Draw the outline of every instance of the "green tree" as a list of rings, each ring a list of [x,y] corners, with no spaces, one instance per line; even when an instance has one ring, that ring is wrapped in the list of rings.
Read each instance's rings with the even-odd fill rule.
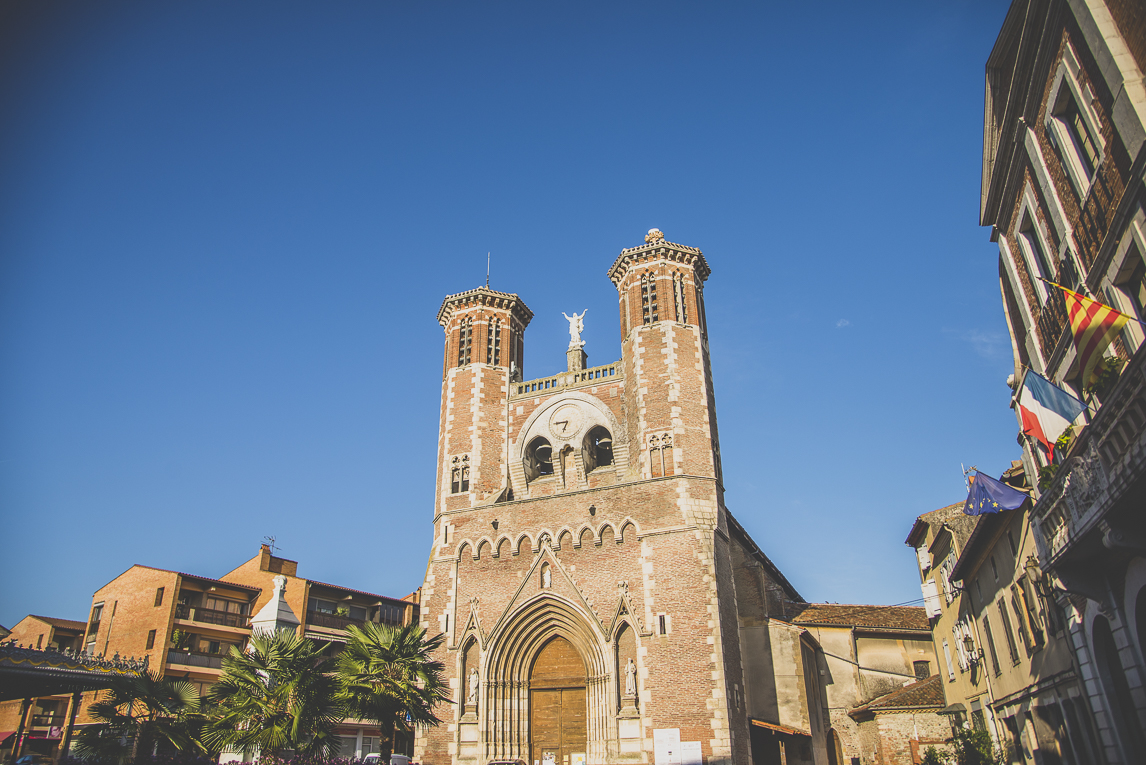
[[[367,622],[363,627],[349,626],[347,630],[347,645],[336,661],[338,677],[344,703],[349,713],[361,718],[376,721],[387,734],[392,746],[396,731],[410,732],[414,725],[435,726],[441,722],[434,712],[437,705],[450,703],[448,688],[443,676],[445,666],[432,658],[432,653],[441,646],[445,636],[440,634],[428,639],[424,630],[412,624],[401,627],[395,627]]]
[[[139,754],[154,755],[160,746],[169,746],[182,753],[201,754],[205,752],[196,734],[199,722],[200,696],[194,685],[184,680],[166,679],[157,673],[144,673],[137,676],[125,677],[108,690],[100,700],[89,707],[89,714],[97,723],[77,730],[75,741],[76,751],[82,758],[103,762],[134,761]]]
[[[291,631],[279,631],[272,634],[263,633],[252,635],[246,654],[234,646],[222,662],[223,674],[208,694],[210,706],[202,742],[213,751],[230,748],[242,751],[244,755],[277,756],[288,750],[303,756],[322,757],[336,753],[337,743],[332,732],[344,714],[339,702],[337,682],[331,673],[332,661],[321,654],[323,648]]]
[[[992,740],[986,730],[960,728],[953,730],[951,745],[951,754],[958,765],[1007,765],[1009,759],[1003,751],[994,747]]]

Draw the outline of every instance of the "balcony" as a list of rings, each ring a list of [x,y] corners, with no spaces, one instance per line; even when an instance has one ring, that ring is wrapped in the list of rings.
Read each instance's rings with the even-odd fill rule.
[[[1108,528],[1108,514],[1128,493],[1146,470],[1146,346],[1133,358],[1091,422],[1077,436],[1066,459],[1058,466],[1054,479],[1045,491],[1041,492],[1032,514],[1044,568],[1078,548],[1081,539],[1097,529],[1108,536],[1118,530]],[[1118,542],[1112,537],[1107,545]]]
[[[249,618],[245,615],[191,606],[183,604],[176,605],[175,618],[206,624],[236,628],[249,628]]]
[[[188,666],[215,669],[222,669],[223,655],[175,650],[168,650],[167,659],[167,663]]]
[[[341,630],[345,630],[347,626],[352,625],[362,627],[366,622],[366,620],[353,619],[349,617],[315,611],[307,611],[307,626],[317,626]]]

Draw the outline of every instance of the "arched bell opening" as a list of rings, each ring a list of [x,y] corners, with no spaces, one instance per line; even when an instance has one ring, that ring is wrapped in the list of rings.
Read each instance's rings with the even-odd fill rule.
[[[584,439],[582,447],[586,473],[591,472],[598,467],[612,466],[613,462],[613,440],[609,431],[604,426],[596,426],[589,430]]]
[[[532,481],[540,477],[553,475],[554,471],[552,446],[544,437],[537,437],[527,446],[523,460],[526,481]]]

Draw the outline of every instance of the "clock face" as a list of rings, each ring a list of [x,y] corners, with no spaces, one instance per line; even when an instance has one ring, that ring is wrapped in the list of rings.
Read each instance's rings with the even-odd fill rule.
[[[582,415],[579,408],[574,404],[567,404],[558,408],[551,416],[549,420],[550,430],[554,437],[563,440],[570,440],[580,431],[582,424]]]

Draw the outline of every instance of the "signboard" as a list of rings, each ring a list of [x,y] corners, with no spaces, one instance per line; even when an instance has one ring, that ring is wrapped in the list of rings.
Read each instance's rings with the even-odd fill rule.
[[[670,728],[668,729],[654,729],[653,733],[654,743],[654,757],[655,765],[682,765],[680,754],[680,728]]]
[[[703,765],[703,759],[701,742],[697,741],[692,741],[688,742],[681,742],[679,746],[680,750],[680,759],[681,765]]]

